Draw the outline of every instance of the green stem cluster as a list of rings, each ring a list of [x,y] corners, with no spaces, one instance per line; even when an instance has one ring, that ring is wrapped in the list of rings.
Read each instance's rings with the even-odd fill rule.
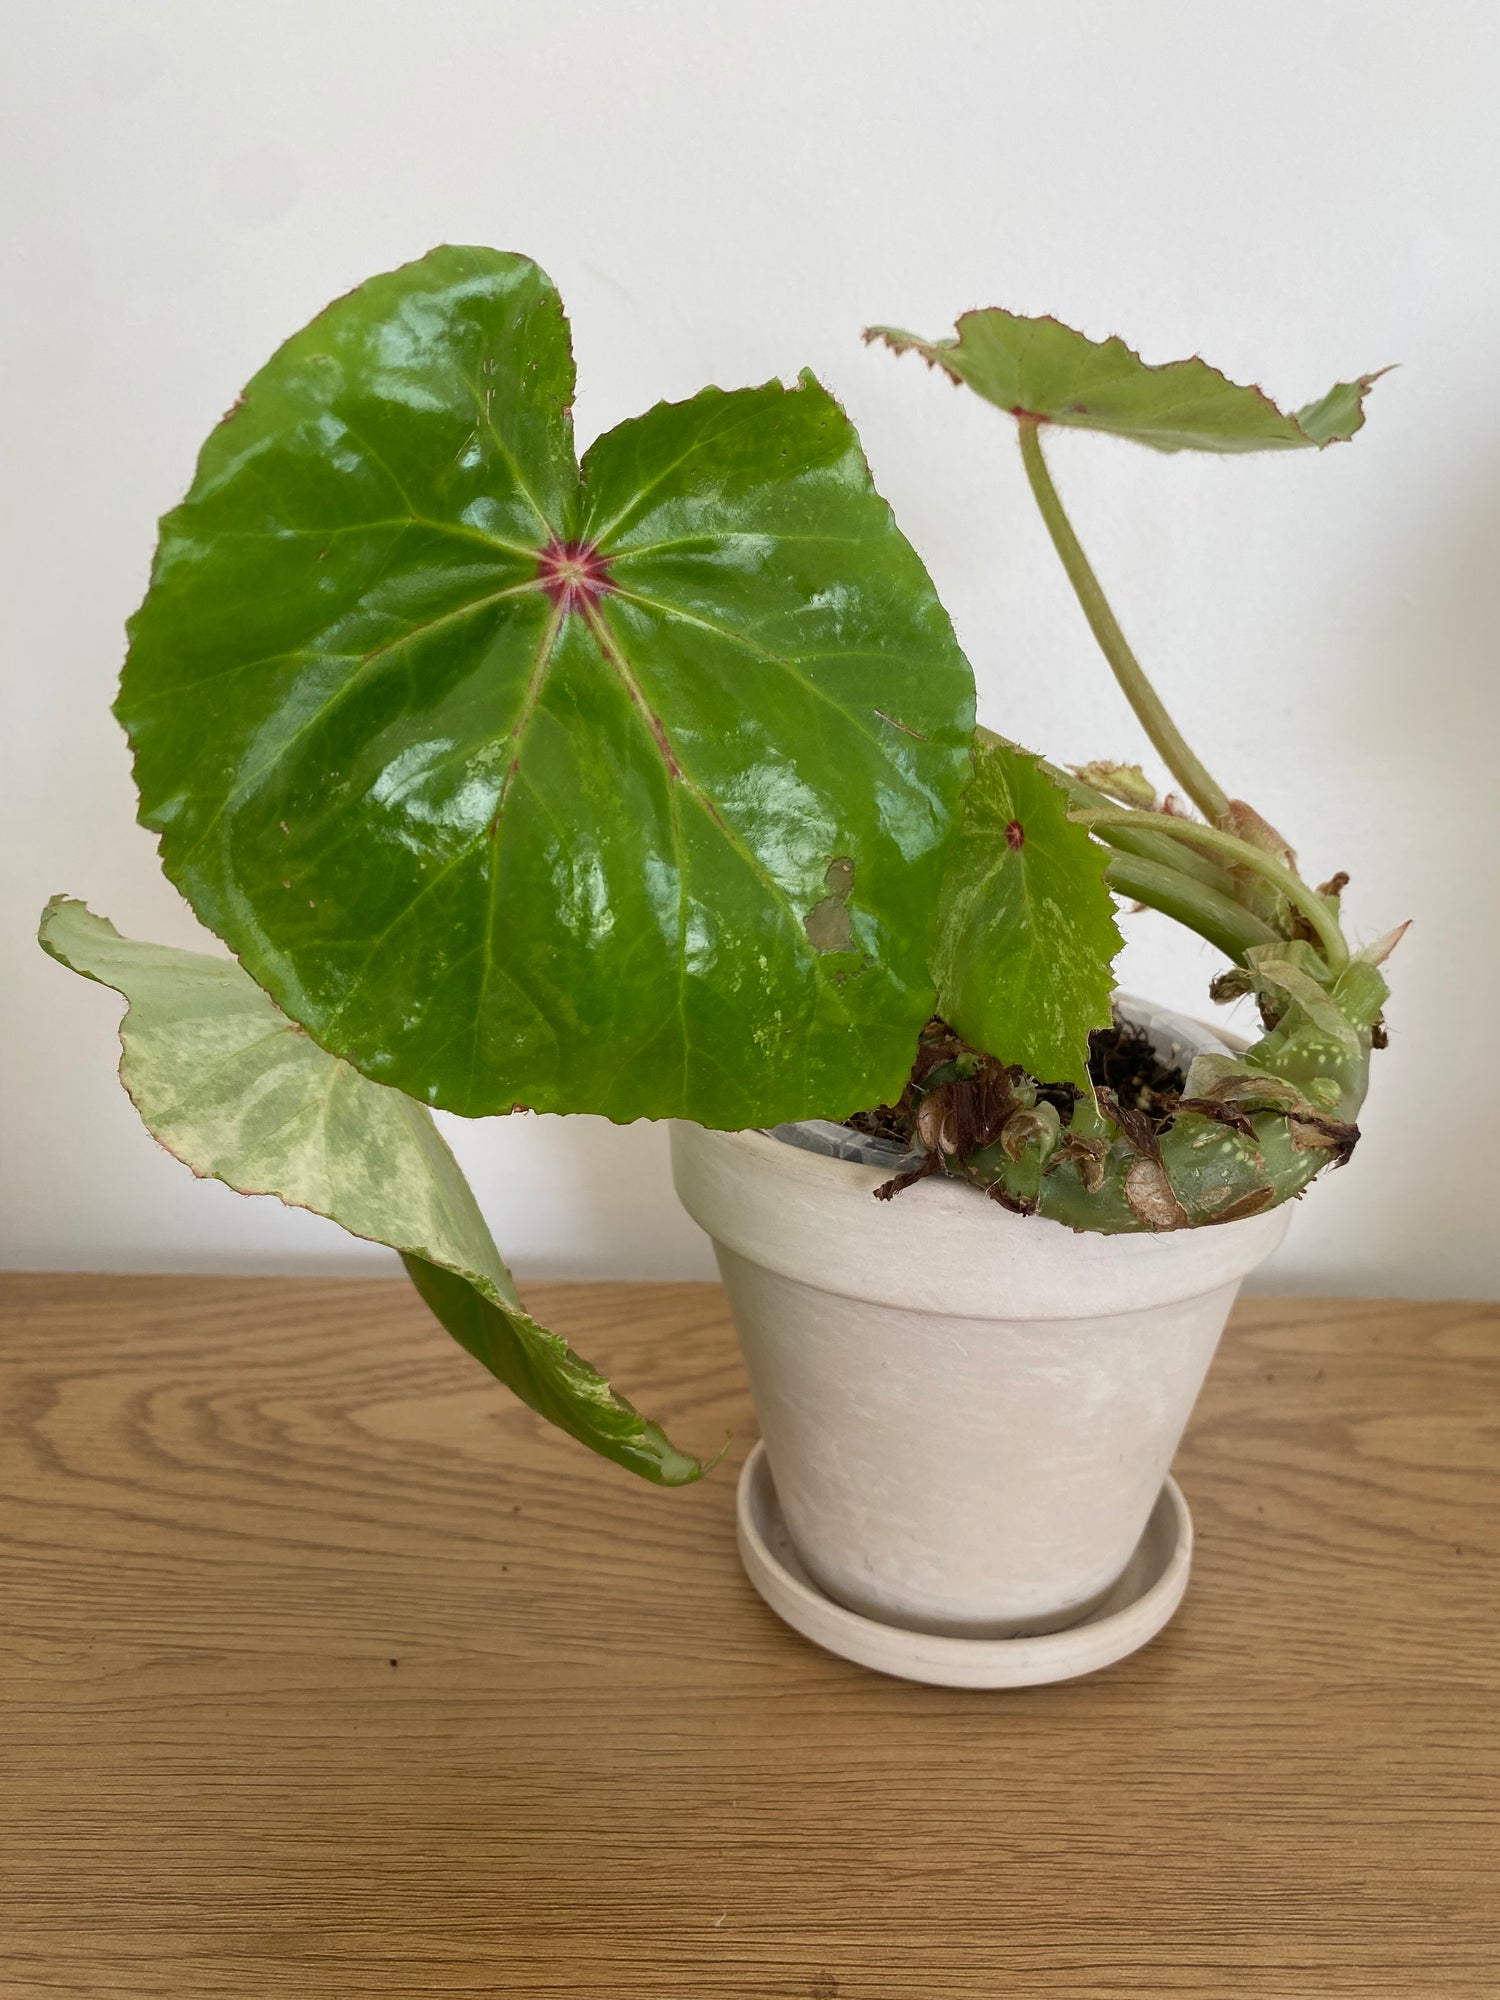
[[[1285,858],[1230,829],[1256,820],[1225,794],[1188,746],[1132,652],[1075,535],[1044,462],[1037,418],[1019,421],[1022,457],[1032,491],[1088,622],[1136,714],[1173,776],[1206,816],[1207,824],[1181,814],[1120,806],[1080,778],[1046,767],[1070,795],[1072,817],[1111,848],[1104,876],[1115,892],[1162,911],[1214,944],[1245,972],[1271,1027],[1245,1057],[1202,1056],[1193,1064],[1179,1111],[1161,1125],[1107,1099],[1079,1099],[1065,1128],[1055,1119],[1006,1124],[1002,1137],[940,1164],[1016,1208],[1039,1212],[1075,1228],[1109,1232],[1171,1229],[1242,1218],[1299,1194],[1319,1169],[1351,1151],[1386,992],[1372,953],[1353,959],[1338,920],[1337,900],[1306,885]]]
[[[1316,1015],[1284,996],[1280,1020],[1242,1059],[1213,1053],[1193,1062],[1180,1107],[1163,1128],[1109,1103],[1079,1099],[1066,1126],[1014,1135],[1010,1127],[994,1142],[941,1162],[943,1171],[977,1186],[1009,1206],[1041,1214],[1074,1229],[1106,1233],[1158,1232],[1241,1219],[1297,1196],[1323,1167],[1347,1158],[1359,1136],[1355,1120],[1367,1089],[1369,1061],[1386,995],[1385,981],[1368,958],[1355,958],[1324,990]]]
[[[1201,884],[1175,868],[1137,854],[1115,852],[1105,867],[1105,879],[1120,896],[1158,910],[1204,938],[1237,964],[1244,965],[1246,950],[1275,941],[1275,934],[1266,923],[1225,892]]]
[[[1331,974],[1339,974],[1351,958],[1333,905],[1274,855],[1226,829],[1233,812],[1231,800],[1189,746],[1130,647],[1066,513],[1043,455],[1038,418],[1023,415],[1017,420],[1022,461],[1041,515],[1087,620],[1121,688],[1171,774],[1205,815],[1206,824],[1182,815],[1121,807],[1078,779],[1054,772],[1071,793],[1074,818],[1116,850],[1105,873],[1118,893],[1153,907],[1191,928],[1243,967],[1248,951],[1276,940],[1278,933],[1239,896],[1237,878],[1247,872],[1275,889],[1312,930]]]
[[[1349,950],[1328,902],[1287,867],[1263,849],[1217,828],[1174,815],[1126,808],[1074,811],[1069,817],[1091,828],[1127,827],[1158,831],[1251,871],[1276,888],[1306,919],[1316,936],[1331,969],[1339,972],[1349,961]]]

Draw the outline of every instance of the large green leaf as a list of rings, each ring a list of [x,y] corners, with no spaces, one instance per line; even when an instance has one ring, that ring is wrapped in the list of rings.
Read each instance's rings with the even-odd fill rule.
[[[738,1126],[851,1110],[897,1092],[933,995],[925,963],[944,845],[966,773],[973,681],[929,580],[872,484],[852,426],[816,381],[701,395],[621,425],[574,462],[570,339],[555,288],[529,260],[482,249],[443,248],[342,298],[281,348],[205,445],[188,499],[167,518],[116,706],[134,744],[143,823],[160,832],[165,870],[290,1016],[368,1075],[470,1116],[527,1105]]]
[[[1111,964],[1122,943],[1104,876],[1108,853],[1068,818],[1069,796],[1029,754],[983,731],[944,885],[933,964],[941,1013],[966,1041],[1043,1081],[1071,1081],[1088,1091],[1088,1034],[1110,1023]]]
[[[56,897],[43,915],[39,941],[59,963],[126,996],[120,1078],[145,1123],[160,1143],[201,1177],[214,1177],[245,1194],[270,1194],[330,1218],[355,1234],[397,1248],[422,1296],[450,1332],[496,1376],[541,1415],[602,1455],[662,1484],[683,1484],[701,1475],[700,1461],[682,1454],[564,1342],[525,1313],[472,1193],[426,1109],[322,1051],[233,961],[128,940],[74,899]]]
[[[1097,342],[1049,317],[1031,318],[992,308],[968,312],[958,320],[955,335],[930,342],[891,326],[870,328],[865,339],[882,339],[899,353],[910,349],[1012,415],[1120,435],[1165,451],[1189,449],[1226,453],[1317,446],[1348,439],[1363,425],[1363,396],[1382,371],[1336,385],[1322,399],[1295,412],[1283,411],[1257,387],[1237,385],[1199,357],[1158,365],[1147,364],[1117,336]]]

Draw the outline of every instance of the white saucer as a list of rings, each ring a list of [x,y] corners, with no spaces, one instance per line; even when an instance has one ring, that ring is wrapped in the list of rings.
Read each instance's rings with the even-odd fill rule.
[[[1142,1647],[1167,1624],[1183,1598],[1191,1565],[1193,1534],[1188,1507],[1174,1479],[1167,1479],[1133,1557],[1107,1599],[1076,1626],[1050,1634],[1000,1639],[930,1635],[884,1624],[838,1604],[812,1582],[792,1544],[781,1515],[763,1442],[757,1442],[744,1463],[737,1490],[738,1544],[745,1571],[762,1598],[785,1622],[827,1651],[885,1674],[948,1687],[993,1688],[1032,1686],[1081,1676],[1108,1666]]]

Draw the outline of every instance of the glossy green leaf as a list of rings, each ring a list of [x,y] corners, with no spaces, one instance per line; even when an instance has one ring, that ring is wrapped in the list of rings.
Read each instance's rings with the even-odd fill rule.
[[[327,1217],[353,1233],[397,1248],[422,1296],[454,1337],[532,1408],[593,1450],[661,1484],[682,1484],[701,1475],[701,1463],[679,1452],[592,1368],[525,1312],[466,1181],[426,1109],[324,1052],[230,960],[128,940],[74,899],[56,897],[44,913],[39,940],[50,955],[75,972],[119,991],[129,1003],[121,1026],[121,1081],[157,1141],[200,1176],[216,1178],[245,1194],[269,1194]]]
[[[415,1097],[475,1116],[514,1105],[737,1126],[849,1111],[898,1092],[933,994],[925,963],[944,849],[966,772],[973,680],[928,578],[876,492],[848,419],[812,377],[657,407],[573,458],[571,347],[557,292],[532,262],[489,250],[448,248],[357,288],[284,345],[205,445],[188,499],[168,517],[116,706],[135,747],[143,823],[159,831],[166,872],[272,996],[324,1046]]]
[[[1047,423],[1106,432],[1171,452],[1186,449],[1229,453],[1316,446],[1349,439],[1363,425],[1363,397],[1382,370],[1336,386],[1317,402],[1294,412],[1283,411],[1258,387],[1237,385],[1199,357],[1158,365],[1147,364],[1117,336],[1097,342],[1049,317],[1031,318],[992,308],[968,312],[957,321],[956,334],[933,342],[891,327],[870,328],[865,339],[881,339],[898,352],[911,350],[1012,415],[1038,417]]]
[[[1104,873],[1109,853],[1068,819],[1069,794],[1043,770],[1037,757],[984,733],[975,748],[975,777],[967,794],[943,889],[933,966],[940,1012],[966,1041],[1043,1081],[1070,1081],[1088,1091],[1088,1034],[1111,1021],[1112,962],[1122,943]]]

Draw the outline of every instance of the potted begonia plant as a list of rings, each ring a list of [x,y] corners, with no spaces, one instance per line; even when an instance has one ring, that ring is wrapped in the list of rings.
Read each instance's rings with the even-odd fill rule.
[[[1319,448],[1358,429],[1368,376],[1291,415],[1197,360],[1158,367],[1050,321],[978,311],[941,342],[880,329],[1011,415],[1041,513],[1100,645],[1184,803],[1124,763],[1063,772],[975,721],[973,677],[925,570],[876,490],[849,418],[813,376],[659,405],[574,454],[570,336],[556,289],[524,256],[446,246],[337,300],[277,352],[206,441],[188,497],[167,517],[116,701],[165,871],[232,959],[131,942],[67,897],[48,905],[40,937],[54,958],[124,994],[122,1081],[153,1134],[197,1173],[310,1208],[399,1251],[422,1297],[457,1340],[541,1414],[606,1457],[666,1485],[705,1469],[526,1311],[430,1108],[481,1118],[521,1109],[671,1120],[678,1191],[716,1241],[767,1442],[741,1488],[742,1549],[763,1594],[826,1645],[918,1677],[995,1683],[1079,1671],[1141,1643],[1181,1597],[1190,1531],[1167,1467],[1241,1278],[1280,1240],[1292,1196],[1353,1151],[1392,937],[1356,950],[1340,923],[1341,874],[1309,887],[1286,841],[1191,753],[1127,645],[1063,510],[1042,451],[1049,426],[1103,430],[1168,451]],[[1250,1049],[1111,993],[1117,896],[1164,911],[1224,951],[1215,997],[1254,994],[1265,1030]]]

